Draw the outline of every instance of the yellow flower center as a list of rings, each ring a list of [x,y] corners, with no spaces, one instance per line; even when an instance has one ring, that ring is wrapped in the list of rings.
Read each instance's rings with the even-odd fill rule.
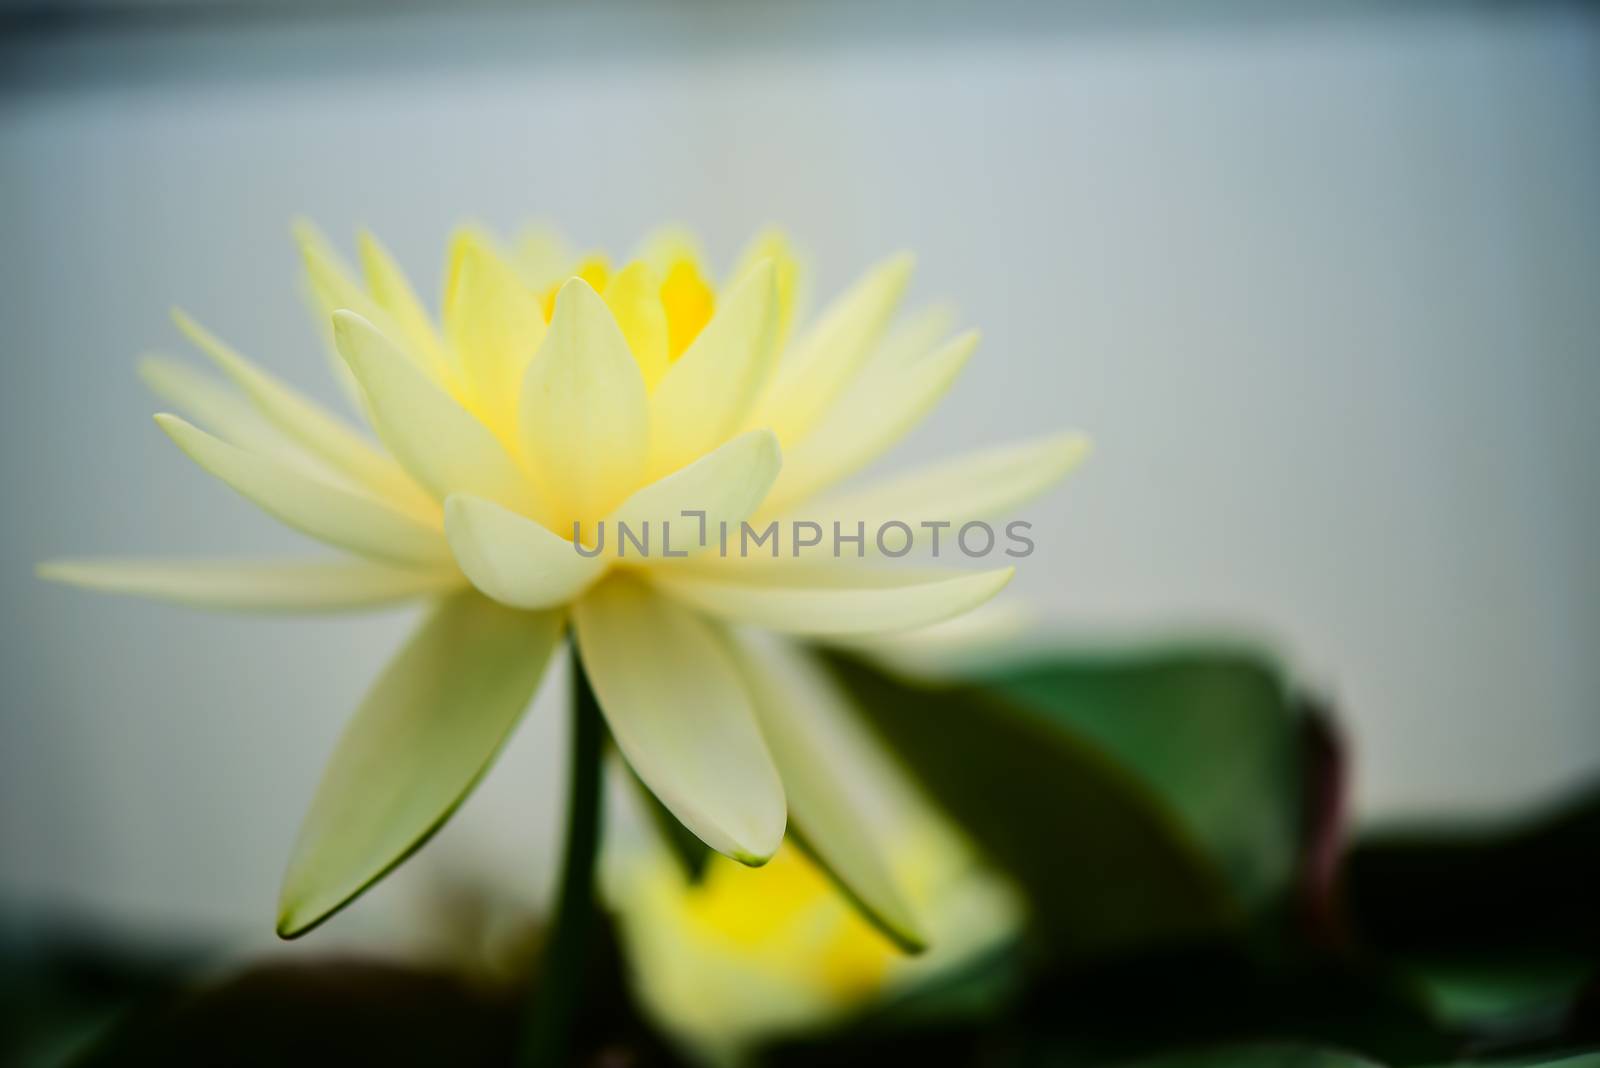
[[[692,258],[685,256],[673,260],[668,267],[659,292],[667,328],[667,358],[674,361],[685,351],[712,317],[715,309],[715,291]],[[609,282],[617,276],[604,255],[596,253],[585,257],[562,281],[548,287],[541,296],[541,305],[546,324],[552,319],[557,294],[566,277],[581,277],[600,293],[605,295]]]
[[[687,348],[711,318],[714,310],[714,291],[691,258],[680,258],[670,265],[661,288],[661,297],[668,328],[668,357],[675,361]]]

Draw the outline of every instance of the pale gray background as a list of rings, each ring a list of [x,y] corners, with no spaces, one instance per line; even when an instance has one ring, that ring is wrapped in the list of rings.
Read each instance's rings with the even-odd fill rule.
[[[698,225],[723,263],[758,223],[782,219],[810,246],[827,291],[882,252],[909,245],[921,256],[916,296],[951,295],[987,337],[979,358],[932,420],[887,466],[1066,425],[1092,430],[1099,451],[1081,477],[1035,510],[1041,545],[1016,586],[1072,631],[1131,635],[1220,624],[1275,640],[1303,680],[1335,698],[1356,734],[1360,812],[1369,817],[1479,810],[1550,796],[1600,769],[1600,83],[1600,19],[1558,6],[1440,5],[1398,14],[1354,4],[1269,16],[1252,7],[1123,6],[729,5],[406,14],[188,10],[16,21],[0,46],[0,491],[5,516],[0,548],[0,905],[93,917],[117,929],[268,940],[276,883],[296,825],[341,721],[409,625],[405,613],[304,622],[231,618],[80,594],[34,581],[33,562],[63,553],[295,551],[302,544],[202,475],[158,433],[132,367],[142,349],[182,350],[165,310],[177,302],[295,381],[335,398],[296,291],[287,220],[304,211],[342,237],[369,223],[433,292],[448,227],[465,216],[505,227],[542,214],[586,242],[618,247],[662,218]],[[492,872],[514,896],[542,893],[556,824],[561,730],[548,693],[490,783],[420,861],[332,930],[356,938],[405,916],[446,868]]]

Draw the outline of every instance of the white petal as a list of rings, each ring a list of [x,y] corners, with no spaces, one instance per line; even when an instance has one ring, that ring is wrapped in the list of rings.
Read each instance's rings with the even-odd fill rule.
[[[530,482],[493,433],[430,380],[370,323],[351,312],[341,311],[334,316],[337,344],[369,399],[380,436],[415,478],[441,500],[453,493],[468,493],[483,497],[525,514],[534,514],[535,503]]]
[[[585,557],[568,541],[536,522],[489,501],[466,495],[453,495],[446,500],[445,531],[460,568],[480,591],[502,604],[525,609],[548,608],[568,602],[603,574],[609,563],[604,555]]]
[[[809,659],[784,642],[745,640],[733,646],[753,695],[760,725],[783,781],[793,824],[822,865],[837,879],[871,919],[904,948],[916,952],[927,945],[922,922],[912,908],[888,861],[895,843],[885,835],[886,815],[879,779],[893,772],[859,723],[846,697]]]
[[[774,269],[770,261],[756,266],[718,308],[710,321],[667,372],[650,398],[651,439],[651,468],[659,474],[674,471],[726,441],[745,424],[752,407],[768,379],[774,361],[778,306]]]
[[[251,363],[179,310],[173,313],[175,324],[224,372],[247,394],[266,417],[317,456],[410,513],[423,517],[438,516],[438,504],[430,499],[392,458],[387,456],[339,418]]]
[[[573,277],[559,291],[547,336],[529,367],[522,388],[519,421],[526,456],[550,496],[558,527],[566,527],[575,518],[589,523],[605,515],[643,480],[649,431],[647,401],[644,379],[610,310],[587,282]]]
[[[559,613],[520,613],[496,605],[470,591],[441,604],[384,671],[342,734],[299,834],[280,895],[278,933],[285,938],[303,934],[364,891],[423,844],[445,822],[485,772],[528,705],[563,630]]]
[[[440,529],[417,521],[371,497],[331,485],[278,460],[245,451],[208,434],[174,415],[158,414],[155,421],[193,461],[279,520],[320,541],[365,555],[402,564],[429,566],[448,565],[451,556]]]
[[[38,566],[39,577],[97,591],[136,596],[209,608],[271,612],[315,612],[359,609],[451,591],[464,585],[461,574],[453,568],[429,570],[402,568],[361,560],[304,561],[156,560],[89,559],[49,561]]]
[[[1075,468],[1088,455],[1089,440],[1081,434],[1063,433],[974,453],[907,473],[844,495],[832,497],[802,508],[805,518],[821,522],[826,530],[833,520],[845,522],[852,530],[857,522],[865,522],[869,532],[887,521],[898,521],[915,528],[923,522],[948,522],[952,527],[947,539],[964,523],[999,516],[1035,498]]]
[[[782,463],[776,436],[766,430],[750,430],[681,469],[633,493],[608,519],[612,553],[618,549],[619,523],[635,531],[651,529],[659,540],[671,533],[673,554],[700,550],[717,543],[720,524],[738,525],[758,508],[778,476]],[[661,541],[653,552],[662,553],[667,546]],[[691,511],[704,514],[693,516],[684,514]]]
[[[581,657],[617,745],[637,775],[687,828],[717,851],[748,864],[759,864],[770,858],[780,844],[786,822],[783,788],[755,721],[748,693],[718,630],[709,622],[672,604],[632,578],[617,573],[584,596],[573,609]]]
[[[755,423],[773,429],[786,447],[802,439],[812,429],[866,361],[904,292],[914,263],[909,255],[899,255],[879,264],[834,303],[808,335],[781,362]]]
[[[731,562],[725,566],[704,569],[654,568],[647,573],[651,581],[670,595],[711,614],[781,632],[816,635],[884,632],[922,626],[952,618],[989,600],[1012,579],[1014,567],[964,574],[842,564],[783,563],[768,566]]]
[[[919,423],[949,387],[969,359],[979,340],[976,332],[968,332],[913,362],[899,362],[849,391],[823,418],[816,431],[789,450],[782,475],[763,511],[775,515],[855,472],[894,444]]]

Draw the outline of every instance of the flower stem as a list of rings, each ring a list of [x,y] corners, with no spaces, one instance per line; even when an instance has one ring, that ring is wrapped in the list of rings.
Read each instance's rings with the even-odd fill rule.
[[[567,834],[555,921],[542,958],[536,1000],[530,1005],[522,1050],[522,1064],[541,1068],[569,1064],[575,1023],[584,993],[584,980],[595,916],[595,869],[601,834],[601,758],[603,733],[598,704],[575,644],[572,648],[573,690],[571,756]]]

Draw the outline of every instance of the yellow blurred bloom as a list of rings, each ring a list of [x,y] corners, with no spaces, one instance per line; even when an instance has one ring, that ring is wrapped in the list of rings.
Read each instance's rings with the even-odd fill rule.
[[[611,849],[606,869],[606,893],[614,908],[636,996],[658,1025],[691,1055],[712,1064],[737,1063],[759,1044],[828,1026],[960,967],[1019,935],[1023,916],[1020,896],[999,876],[979,865],[969,847],[909,790],[901,789],[891,817],[879,810],[890,845],[887,860],[925,926],[932,949],[918,957],[902,954],[850,904],[815,861],[787,842],[767,866],[753,870],[714,856],[698,882],[690,881],[678,860],[651,840]],[[896,781],[892,770],[880,767],[879,786]]]

